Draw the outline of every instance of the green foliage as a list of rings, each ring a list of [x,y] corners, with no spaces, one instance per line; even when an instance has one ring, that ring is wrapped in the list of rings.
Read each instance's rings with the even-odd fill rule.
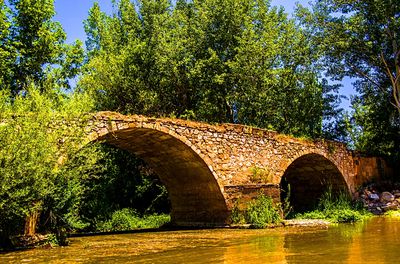
[[[82,202],[77,210],[79,217],[79,221],[85,224],[76,230],[95,231],[97,223],[110,219],[114,211],[118,211],[122,208],[131,208],[135,210],[138,215],[143,216],[158,213],[169,213],[170,206],[166,189],[152,170],[148,168],[144,162],[128,152],[106,144],[101,144],[98,149],[101,154],[94,167],[100,167],[102,170],[91,170],[91,177],[83,180],[82,184],[86,187],[83,195]]]
[[[246,222],[245,216],[241,210],[240,211],[239,206],[240,200],[237,200],[234,205],[230,216],[230,219],[233,224],[245,224]]]
[[[97,157],[97,152],[95,148],[88,148],[85,153],[78,153],[85,135],[83,127],[88,117],[84,113],[90,110],[92,104],[90,99],[84,94],[74,94],[68,95],[55,93],[47,94],[41,94],[36,87],[31,86],[24,95],[18,95],[13,98],[6,91],[0,91],[0,215],[0,235],[5,236],[22,232],[24,218],[35,212],[48,212],[47,216],[53,220],[55,226],[61,226],[61,219],[71,218],[73,209],[79,202],[80,195],[83,190],[82,179],[90,176],[87,168],[91,168]],[[67,159],[77,158],[76,154],[81,155],[79,163],[63,162]]]
[[[156,228],[160,227],[165,224],[170,222],[170,216],[165,214],[158,215],[156,214],[151,215],[141,218],[135,210],[126,208],[113,212],[111,219],[108,221],[98,223],[97,227],[97,231],[124,231],[137,229],[150,228]]]
[[[272,198],[264,195],[260,195],[257,199],[249,203],[248,207],[246,211],[246,221],[254,227],[257,228],[265,228],[269,224],[275,224],[279,223],[282,219],[281,218],[279,209],[273,204]]]
[[[115,2],[115,13],[111,15],[102,12],[98,4],[94,4],[84,25],[88,36],[86,43],[88,54],[83,76],[79,84],[81,88],[92,93],[100,110],[116,110],[126,113],[134,113],[155,116],[175,116],[213,122],[233,122],[275,129],[281,132],[298,136],[304,135],[313,137],[321,135],[323,117],[333,115],[332,107],[335,102],[331,87],[320,80],[319,65],[314,62],[321,56],[313,45],[310,36],[280,9],[270,7],[270,0],[235,0],[177,1],[175,5],[170,1],[138,1],[120,0]]]
[[[29,0],[14,0],[6,1],[0,0],[0,90],[6,89],[11,91],[14,96],[20,92],[28,89],[30,84],[34,83],[38,85],[42,91],[50,91],[54,89],[69,88],[69,83],[68,79],[76,76],[83,61],[83,52],[82,43],[78,41],[70,45],[65,43],[66,35],[59,23],[51,20],[54,15],[54,0],[33,1]]]
[[[244,210],[239,207],[240,201],[238,200],[233,207],[230,218],[233,224],[250,224],[254,228],[264,228],[272,224],[272,225],[280,223],[282,219],[280,214],[281,210],[278,206],[274,205],[272,198],[266,195],[260,194],[256,199],[248,203],[244,209]]]
[[[318,203],[316,210],[296,215],[295,218],[304,219],[325,219],[333,222],[340,223],[351,223],[363,220],[371,216],[371,214],[362,208],[358,208],[357,205],[352,203],[351,197],[347,194],[343,192],[336,194],[332,191],[332,188],[328,188],[327,192],[324,192]]]
[[[384,215],[391,218],[400,218],[400,211],[396,210],[396,211],[391,210],[391,211],[384,212],[386,213]]]
[[[317,0],[313,6],[313,10],[299,9],[298,16],[309,33],[324,55],[326,73],[336,81],[348,77],[353,78],[353,85],[357,93],[352,99],[353,116],[344,116],[339,126],[343,133],[347,130],[349,140],[353,141],[356,149],[374,154],[390,156],[399,159],[400,147],[400,78],[397,78],[400,74],[400,1],[375,0],[357,1]]]
[[[283,196],[283,201],[281,202],[281,206],[283,217],[283,218],[287,218],[293,212],[293,208],[290,204],[291,186],[290,184],[287,184],[287,187],[283,190],[284,192],[281,191],[281,199],[283,194],[284,198]]]
[[[56,92],[43,94],[36,87],[32,87],[24,94],[13,97],[4,91],[0,92],[0,210],[0,239],[22,233],[26,216],[40,212],[39,230],[60,233],[59,230],[69,231],[74,230],[95,230],[97,223],[110,219],[112,212],[125,207],[135,208],[142,215],[146,215],[140,222],[140,226],[147,227],[156,226],[164,218],[151,215],[157,212],[169,212],[169,207],[166,190],[151,170],[144,166],[143,162],[128,153],[104,145],[92,144],[83,147],[86,122],[90,116],[85,113],[90,111],[93,103],[86,94],[75,93],[68,95]]]
[[[272,178],[271,172],[267,170],[269,169],[263,168],[261,168],[257,166],[253,166],[250,170],[251,170],[250,181],[256,183],[267,183],[271,182]]]

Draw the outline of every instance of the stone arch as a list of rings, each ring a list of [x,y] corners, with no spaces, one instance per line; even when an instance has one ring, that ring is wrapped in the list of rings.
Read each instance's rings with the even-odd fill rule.
[[[326,190],[331,186],[333,192],[336,193],[343,191],[350,193],[349,189],[344,176],[334,161],[333,161],[321,154],[315,153],[308,153],[294,159],[286,169],[281,179],[281,200],[288,196],[288,187],[290,184],[290,203],[295,211],[300,212],[312,209],[317,203],[319,199]]]
[[[157,173],[161,180],[167,188],[172,207],[171,216],[173,224],[182,226],[189,225],[216,225],[225,223],[228,217],[229,213],[222,191],[211,165],[206,163],[205,159],[201,157],[201,153],[183,137],[175,134],[170,130],[163,129],[149,125],[145,126],[138,123],[130,126],[124,126],[119,129],[112,127],[105,132],[100,134],[96,140],[100,140],[130,152],[142,159]]]

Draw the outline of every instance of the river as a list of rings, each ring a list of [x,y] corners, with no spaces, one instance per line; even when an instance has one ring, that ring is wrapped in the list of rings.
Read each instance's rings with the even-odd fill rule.
[[[327,228],[303,227],[294,227],[259,230],[227,229],[219,229],[152,232],[70,238],[71,246],[46,249],[38,249],[0,254],[0,263],[134,263],[205,263],[209,264],[214,263],[234,264],[239,263],[314,263],[322,264],[327,263],[400,263],[400,219],[393,219],[377,217],[365,222],[354,224],[341,224]]]

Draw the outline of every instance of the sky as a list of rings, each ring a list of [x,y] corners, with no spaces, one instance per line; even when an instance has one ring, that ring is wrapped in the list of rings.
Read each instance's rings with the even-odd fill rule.
[[[83,25],[83,21],[87,18],[89,9],[92,7],[94,2],[98,2],[102,10],[108,13],[112,13],[112,7],[111,0],[55,0],[56,16],[53,18],[57,21],[61,22],[62,25],[67,34],[68,39],[67,40],[68,42],[72,42],[78,38],[84,42],[86,38]],[[293,1],[289,0],[272,0],[270,4],[277,6],[283,6],[286,12],[291,13],[293,12],[296,1],[304,5],[307,5],[308,0]]]
[[[112,13],[112,5],[111,0],[55,0],[55,4],[56,14],[53,20],[59,21],[62,25],[67,34],[67,42],[71,43],[77,39],[80,39],[84,44],[86,37],[83,25],[83,21],[87,18],[89,9],[90,9],[94,2],[98,2],[102,10],[108,13]],[[272,0],[271,3],[274,6],[283,6],[286,12],[292,15],[297,2],[305,6],[308,5],[309,0],[300,0],[296,1],[286,0]],[[342,82],[344,87],[340,91],[342,94],[348,97],[354,93],[351,83],[351,80],[347,79]],[[341,106],[346,109],[349,109],[350,103],[348,100],[343,100]]]

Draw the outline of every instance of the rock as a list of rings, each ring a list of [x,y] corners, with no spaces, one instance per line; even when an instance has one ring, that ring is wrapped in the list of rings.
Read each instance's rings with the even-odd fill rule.
[[[398,208],[397,204],[393,203],[389,203],[387,204],[382,206],[382,210],[385,212],[391,210],[397,210]]]
[[[369,195],[368,193],[368,198],[371,200],[375,200],[375,201],[379,200],[379,195],[374,193],[370,193]]]
[[[381,215],[382,213],[382,209],[379,207],[375,207],[377,208],[370,209],[371,212],[376,215]]]
[[[284,220],[283,223],[284,226],[295,226],[310,227],[314,227],[318,226],[325,227],[329,226],[331,224],[329,221],[316,219],[304,219],[306,220],[298,219],[293,219],[289,220]]]
[[[395,199],[396,198],[400,198],[400,192],[394,192]]]
[[[381,202],[386,203],[394,201],[395,197],[394,195],[393,195],[389,192],[383,192],[381,195],[381,199],[380,197]]]

